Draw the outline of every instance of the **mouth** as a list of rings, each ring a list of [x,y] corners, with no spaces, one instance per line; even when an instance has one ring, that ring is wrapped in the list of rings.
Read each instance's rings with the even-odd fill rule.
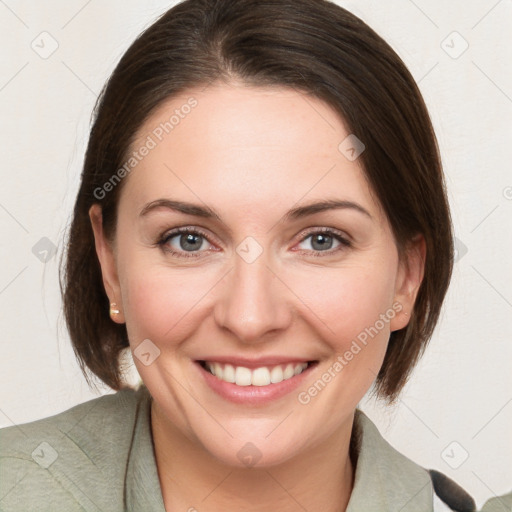
[[[310,361],[292,361],[267,366],[263,365],[250,368],[244,366],[214,361],[198,360],[197,363],[207,372],[215,377],[220,381],[240,387],[270,387],[297,377],[319,363],[316,360]]]

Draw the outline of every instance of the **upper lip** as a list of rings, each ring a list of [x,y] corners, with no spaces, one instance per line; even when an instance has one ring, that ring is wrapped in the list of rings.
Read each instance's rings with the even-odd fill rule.
[[[223,364],[230,364],[234,366],[239,366],[249,368],[256,368],[266,366],[273,366],[281,364],[283,365],[292,364],[308,363],[315,361],[311,358],[301,358],[285,356],[279,356],[268,356],[256,358],[247,358],[232,356],[207,356],[196,361],[200,361],[217,362]]]

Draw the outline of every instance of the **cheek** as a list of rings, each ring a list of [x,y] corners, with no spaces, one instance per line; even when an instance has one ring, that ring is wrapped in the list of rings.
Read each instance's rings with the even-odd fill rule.
[[[134,258],[127,261],[120,276],[123,305],[129,339],[133,346],[145,339],[153,340],[158,344],[165,340],[166,345],[172,344],[172,340],[181,340],[186,339],[187,335],[197,327],[199,320],[198,316],[207,302],[205,295],[215,284],[215,276],[190,268],[172,269],[153,262],[145,262],[143,258]]]
[[[318,375],[317,380],[301,390],[297,401],[302,404],[311,404],[319,410],[337,411],[324,421],[326,430],[335,429],[342,416],[357,406],[376,378],[382,365],[388,344],[390,332],[390,323],[397,312],[393,309],[394,283],[392,270],[382,273],[351,269],[351,272],[339,273],[337,279],[332,279],[324,286],[316,286],[314,295],[317,299],[309,305],[318,315],[322,322],[317,321],[324,342],[329,345],[331,354],[323,369],[323,373]]]
[[[318,405],[336,410],[342,403],[354,408],[367,391],[378,374],[386,352],[390,333],[390,323],[396,312],[392,307],[394,295],[394,268],[392,259],[378,265],[368,261],[366,265],[361,265],[337,269],[327,272],[323,269],[317,273],[317,279],[310,278],[297,280],[295,290],[314,314],[309,314],[309,324],[317,326],[317,334],[330,349],[330,356],[319,379],[329,388],[317,401]],[[306,403],[317,398],[317,387],[313,389],[304,389]],[[339,418],[334,414],[331,421],[335,423]]]
[[[329,339],[335,348],[342,350],[349,341],[356,337],[366,328],[372,326],[391,308],[394,295],[394,265],[377,265],[368,261],[368,264],[329,270],[321,269],[315,274],[295,276],[294,285],[294,291],[307,306],[317,319],[315,323],[321,328],[325,339]],[[389,321],[383,329],[389,331]],[[382,327],[379,321],[378,326]]]

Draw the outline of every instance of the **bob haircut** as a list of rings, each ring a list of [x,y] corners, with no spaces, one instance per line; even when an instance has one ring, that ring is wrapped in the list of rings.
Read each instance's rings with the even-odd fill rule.
[[[105,234],[110,241],[115,238],[117,206],[125,179],[107,193],[97,194],[126,161],[137,133],[144,121],[165,101],[190,88],[217,82],[240,81],[250,86],[284,86],[322,100],[338,113],[346,128],[364,143],[365,149],[359,158],[366,179],[388,218],[400,258],[416,235],[422,233],[426,242],[425,272],[407,327],[391,333],[383,364],[374,383],[374,393],[391,404],[395,401],[432,336],[451,277],[453,265],[453,230],[438,145],[428,112],[418,87],[402,60],[388,44],[358,17],[328,0],[185,0],[169,10],[139,36],[125,53],[102,90],[94,109],[92,126],[68,238],[60,280],[65,318],[75,354],[87,382],[91,385],[90,372],[116,391],[123,388],[120,353],[129,346],[126,326],[114,323],[109,317],[109,301],[104,288],[88,211],[95,202],[101,204]]]

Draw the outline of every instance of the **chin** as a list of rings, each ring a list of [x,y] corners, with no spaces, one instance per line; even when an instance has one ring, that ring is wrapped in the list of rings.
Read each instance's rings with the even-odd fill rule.
[[[234,442],[228,445],[224,444],[221,446],[204,446],[204,449],[208,451],[210,455],[223,464],[227,466],[239,469],[261,469],[273,467],[285,463],[294,457],[297,453],[296,448],[292,449],[287,446],[277,446],[267,439],[261,443],[249,441],[243,442]]]

